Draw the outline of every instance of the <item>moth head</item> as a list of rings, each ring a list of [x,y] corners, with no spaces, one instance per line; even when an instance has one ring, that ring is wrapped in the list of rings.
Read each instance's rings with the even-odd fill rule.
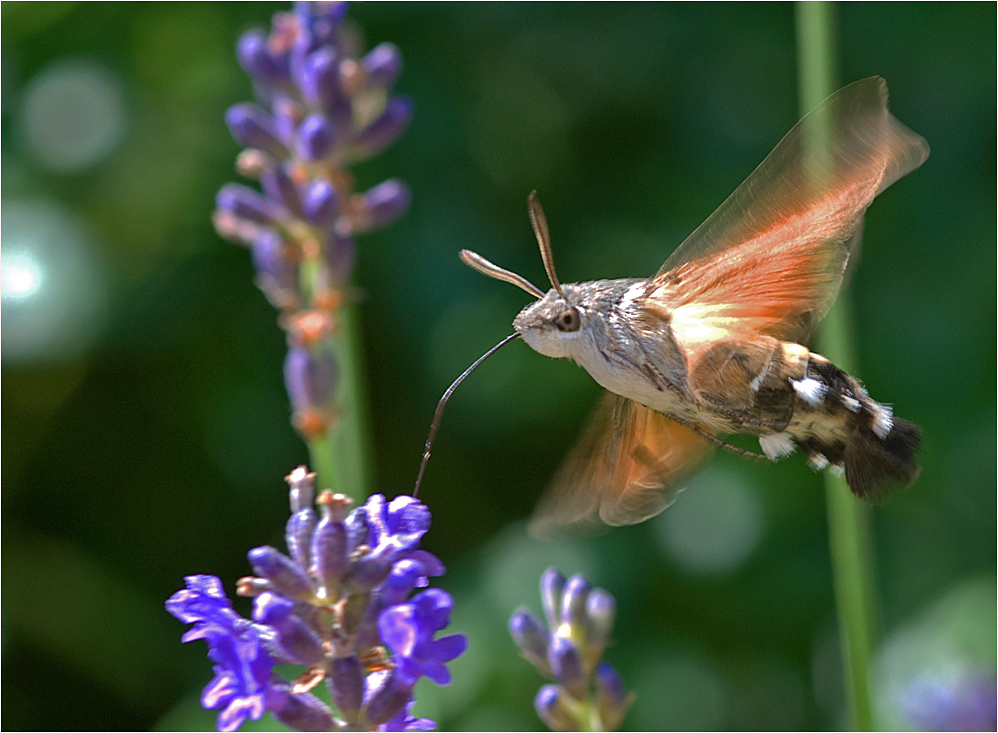
[[[576,352],[578,343],[587,335],[584,328],[585,310],[576,304],[577,286],[567,284],[560,292],[554,289],[550,290],[543,298],[523,309],[513,321],[515,331],[536,351],[548,357],[572,357]]]
[[[577,286],[562,287],[555,272],[547,222],[535,190],[528,196],[528,209],[532,227],[538,242],[542,260],[552,288],[546,294],[522,276],[497,266],[479,255],[468,250],[462,250],[459,255],[465,264],[493,278],[514,284],[534,296],[538,301],[526,307],[514,320],[514,327],[519,335],[535,350],[544,355],[554,357],[572,356],[572,344],[577,342],[583,330],[584,315],[578,304]]]

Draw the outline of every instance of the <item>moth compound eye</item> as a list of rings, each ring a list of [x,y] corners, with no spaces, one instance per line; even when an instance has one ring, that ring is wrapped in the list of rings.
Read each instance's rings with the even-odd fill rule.
[[[563,332],[573,332],[579,330],[581,323],[581,316],[577,308],[573,306],[559,313],[554,322],[557,328]]]

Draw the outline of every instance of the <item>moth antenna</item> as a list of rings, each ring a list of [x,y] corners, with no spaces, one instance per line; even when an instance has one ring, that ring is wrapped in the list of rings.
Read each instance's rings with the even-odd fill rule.
[[[500,267],[477,254],[469,250],[461,250],[459,254],[460,259],[468,266],[490,277],[513,284],[539,299],[544,297],[544,292],[531,283],[524,277]]]
[[[561,297],[564,297],[554,267],[548,223],[538,198],[536,189],[528,195],[528,212],[534,232],[538,242],[543,263],[551,284]]]
[[[430,456],[431,447],[437,433],[445,405],[459,384],[476,368],[486,359],[506,344],[519,337],[519,333],[513,333],[491,348],[463,372],[446,390],[438,403],[430,428],[412,495],[417,496],[426,465]]]

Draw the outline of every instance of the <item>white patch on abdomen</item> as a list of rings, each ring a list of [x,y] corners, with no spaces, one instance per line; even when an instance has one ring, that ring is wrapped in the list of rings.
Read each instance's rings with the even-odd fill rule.
[[[761,448],[767,457],[771,460],[776,461],[793,453],[796,447],[792,437],[789,433],[785,432],[770,434],[764,434],[759,436],[759,440]]]
[[[818,407],[823,401],[828,389],[827,385],[813,378],[807,378],[799,380],[790,379],[791,384],[796,393],[811,407]]]

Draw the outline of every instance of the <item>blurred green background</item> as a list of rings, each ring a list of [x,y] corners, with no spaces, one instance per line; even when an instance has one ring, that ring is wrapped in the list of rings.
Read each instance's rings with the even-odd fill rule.
[[[267,3],[5,3],[2,8],[2,592],[2,726],[6,729],[212,729],[215,715],[199,710],[198,695],[212,674],[201,643],[180,645],[183,627],[162,609],[186,573],[216,573],[231,591],[251,546],[279,544],[288,511],[284,475],[308,457],[291,426],[281,375],[285,346],[274,312],[254,286],[248,252],[217,237],[209,221],[216,189],[231,179],[237,149],[222,120],[225,108],[252,95],[232,51],[238,34],[287,6]],[[372,45],[388,39],[401,46],[407,66],[397,88],[417,101],[415,122],[394,148],[355,169],[362,190],[392,175],[407,180],[415,193],[411,212],[394,227],[359,239],[358,267],[376,483],[388,496],[410,490],[436,400],[453,378],[504,334],[530,296],[462,267],[455,253],[466,246],[540,284],[545,280],[526,215],[526,193],[538,188],[550,222],[562,281],[649,275],[762,159],[799,117],[792,4],[358,4],[349,11]],[[523,523],[597,398],[598,388],[583,371],[513,344],[481,367],[450,401],[421,493],[435,517],[424,545],[448,564],[440,583],[457,598],[453,626],[472,641],[450,688],[420,687],[418,710],[448,730],[539,728],[531,700],[541,681],[505,635],[506,618],[517,604],[539,608],[536,581],[546,565],[585,574],[618,598],[617,642],[606,654],[639,697],[624,725],[632,729],[822,729],[844,725],[823,486],[798,456],[772,467],[718,454],[674,507],[650,522],[589,539],[537,544],[525,538]],[[886,726],[902,728],[906,690],[915,678],[993,680],[995,671],[996,5],[849,3],[837,10],[841,84],[878,73],[888,79],[893,114],[931,143],[929,162],[878,198],[867,216],[862,260],[852,280],[860,376],[874,396],[924,427],[923,474],[911,490],[875,509],[873,526],[879,585],[878,703]]]

